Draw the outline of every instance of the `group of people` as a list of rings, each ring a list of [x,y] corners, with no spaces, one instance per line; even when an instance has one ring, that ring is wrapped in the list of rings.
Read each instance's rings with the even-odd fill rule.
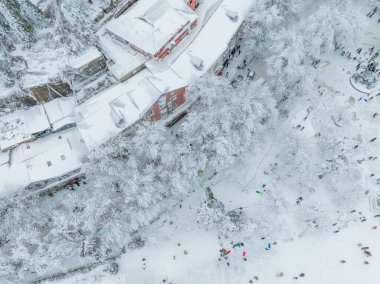
[[[315,59],[317,60],[313,60],[312,65],[314,68],[317,68],[317,65],[322,61],[319,59]]]
[[[369,247],[367,246],[363,246],[362,243],[358,243],[357,245],[363,252],[365,256],[370,257],[372,256],[372,254],[369,250]],[[363,263],[366,265],[370,264],[369,263],[366,259]],[[339,261],[342,263],[346,263],[346,261],[344,260]]]
[[[240,43],[238,43],[229,53],[227,57],[223,62],[221,68],[217,71],[217,75],[220,76],[223,74],[223,70],[226,68],[228,68],[230,62],[235,56],[235,54],[239,55],[241,54]],[[226,74],[227,78],[228,76],[228,71]]]
[[[378,69],[379,63],[375,60],[378,58],[379,54],[379,50],[378,49],[375,53],[374,49],[374,45],[373,47],[369,48],[369,55],[372,55],[374,52],[374,55],[370,58],[366,68],[367,70],[372,72],[377,73],[377,77],[379,78],[380,76],[380,72],[379,67]]]
[[[372,16],[377,12],[377,8],[376,6],[373,10],[368,13],[367,14],[366,16],[370,18],[372,18]],[[380,19],[377,21],[380,22]]]
[[[377,68],[379,64],[379,63],[374,60],[378,55],[378,53],[376,52],[374,57],[372,58],[371,59],[369,63],[368,61],[367,68],[365,68],[369,71],[377,73],[379,73],[379,69]]]
[[[228,260],[228,256],[230,255],[232,251],[228,249],[222,247],[219,251],[220,253],[219,261],[223,260],[221,259],[223,258],[226,260]],[[233,249],[240,248],[244,248],[244,243],[242,242],[236,242],[238,243],[231,242],[232,247]],[[245,250],[242,253],[242,257],[244,261],[247,261],[247,254]],[[228,261],[226,263],[228,267],[230,264]],[[223,246],[222,243],[221,246]]]
[[[368,52],[364,53],[364,55],[369,54],[367,55],[372,55],[369,59],[367,65],[362,69],[375,73],[379,79],[380,74],[379,63],[375,60],[378,58],[379,54],[379,50],[378,49],[375,53],[375,47],[373,46],[369,48],[368,47]],[[356,50],[357,56],[353,56],[351,52],[350,51],[346,51],[345,52],[344,47],[339,47],[336,49],[342,49],[341,54],[341,56],[346,56],[347,59],[352,60],[350,59],[357,60],[359,59],[357,57],[362,55],[363,48],[361,48],[361,47]],[[360,62],[356,65],[356,71],[358,71],[362,66],[363,68],[362,62],[358,61]]]

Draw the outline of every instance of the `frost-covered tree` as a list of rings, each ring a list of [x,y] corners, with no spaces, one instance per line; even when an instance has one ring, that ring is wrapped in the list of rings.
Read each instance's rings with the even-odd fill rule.
[[[152,222],[161,214],[170,208],[205,178],[199,175],[199,171],[218,170],[226,167],[241,156],[245,154],[256,141],[256,137],[265,129],[270,126],[276,115],[273,99],[268,89],[259,82],[251,83],[235,89],[221,81],[210,79],[202,79],[189,88],[189,99],[193,104],[191,112],[176,128],[175,132],[165,126],[163,122],[138,124],[132,132],[124,133],[102,146],[91,154],[85,170],[89,181],[84,190],[64,202],[68,207],[72,204],[79,208],[83,208],[84,219],[70,218],[72,226],[82,228],[85,236],[85,243],[98,238],[100,243],[98,249],[103,256],[115,251],[115,248],[125,246],[135,233]],[[221,122],[221,117],[227,118]]]
[[[29,43],[33,39],[34,35],[35,26],[39,26],[43,23],[43,19],[41,11],[34,5],[28,0],[4,0],[0,2],[0,37],[7,40],[12,39],[18,43]]]
[[[196,106],[192,112],[188,115],[186,120],[183,124],[183,136],[194,148],[197,153],[205,155],[207,159],[208,170],[213,169],[218,171],[229,166],[234,160],[247,152],[252,144],[264,129],[268,129],[276,118],[275,102],[268,88],[264,86],[261,80],[249,84],[245,84],[235,89],[224,81],[217,79],[203,79],[190,89],[189,96],[194,95],[198,100],[195,104]]]
[[[357,48],[356,45],[363,31],[363,27],[365,26],[364,19],[364,15],[361,14],[360,10],[356,8],[354,4],[356,2],[352,1],[335,0],[333,3],[334,7],[331,11],[331,18],[330,16],[331,23],[334,29],[334,44],[337,46],[344,46],[347,48]]]
[[[271,45],[269,38],[280,29],[288,26],[291,22],[300,18],[299,12],[308,4],[308,1],[292,0],[288,1],[274,0],[261,0],[257,1],[248,15],[244,23],[245,33],[248,40],[244,41],[247,53],[262,57],[262,54],[267,52],[267,50]]]
[[[315,71],[306,55],[308,52],[304,45],[303,36],[296,31],[288,31],[284,29],[272,38],[273,45],[271,51],[273,55],[269,57],[266,62],[268,67],[268,73],[273,79],[273,86],[274,92],[277,98],[283,100],[289,97],[301,94],[305,94],[312,89],[315,76]]]
[[[276,31],[267,33],[266,37],[270,55],[266,58],[267,72],[273,80],[270,80],[273,91],[278,99],[285,101],[293,96],[306,94],[312,89],[316,73],[313,67],[313,63],[320,59],[320,55],[331,53],[338,46],[344,46],[351,47],[360,33],[361,19],[359,13],[352,5],[352,1],[328,0],[325,4],[320,6],[318,11],[314,14],[305,18],[302,18],[295,24],[280,28]]]
[[[101,193],[103,198],[100,211],[96,206],[89,206],[88,213],[91,217],[90,226],[96,227],[106,246],[116,242],[121,246],[126,244],[126,236],[149,224],[162,212],[168,209],[172,201],[181,198],[186,194],[190,187],[195,185],[199,180],[198,172],[200,168],[204,168],[204,162],[201,156],[193,155],[183,139],[177,138],[169,132],[164,123],[160,122],[155,124],[145,123],[140,124],[133,135],[125,134],[119,136],[108,144],[103,146],[91,156],[87,171],[88,176],[91,181],[88,185],[92,192],[90,201],[94,205],[99,204],[100,200],[94,193]],[[108,234],[112,231],[113,235]]]
[[[19,44],[25,47],[29,47],[35,38],[35,31],[36,29],[44,26],[45,22],[40,10],[28,0],[2,0],[0,3],[0,90],[3,88],[10,88],[14,86],[15,82],[16,73],[14,69],[15,61],[18,61],[9,53]]]
[[[241,231],[246,225],[247,221],[246,217],[241,210],[236,210],[226,211],[224,204],[214,197],[213,193],[211,188],[207,187],[206,192],[206,200],[198,207],[197,212],[197,222],[202,225],[206,226],[208,228],[216,228],[220,234],[226,234]]]

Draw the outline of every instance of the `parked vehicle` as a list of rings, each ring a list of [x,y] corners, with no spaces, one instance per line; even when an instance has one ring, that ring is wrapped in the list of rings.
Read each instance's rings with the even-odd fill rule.
[[[231,85],[235,88],[238,86],[241,81],[243,81],[244,77],[242,75],[238,75],[236,78],[231,81]]]
[[[248,69],[248,71],[247,78],[251,80],[253,80],[255,76],[255,71],[253,70]]]

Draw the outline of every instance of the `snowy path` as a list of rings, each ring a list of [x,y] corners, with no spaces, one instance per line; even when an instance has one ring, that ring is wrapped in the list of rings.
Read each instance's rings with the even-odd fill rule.
[[[292,109],[285,120],[280,122],[279,123],[278,129],[274,129],[275,136],[266,145],[268,146],[263,150],[261,151],[263,154],[257,158],[259,161],[254,171],[252,178],[251,177],[245,186],[244,184],[243,191],[247,191],[248,186],[249,188],[254,182],[256,187],[261,187],[262,183],[258,183],[257,180],[258,173],[262,166],[264,162],[269,156],[272,150],[274,145],[278,142],[279,137],[282,133],[278,130],[280,129],[290,121],[294,119],[294,118],[297,114],[298,113],[304,109],[304,107],[303,107],[299,109]],[[247,176],[249,176],[248,173]]]

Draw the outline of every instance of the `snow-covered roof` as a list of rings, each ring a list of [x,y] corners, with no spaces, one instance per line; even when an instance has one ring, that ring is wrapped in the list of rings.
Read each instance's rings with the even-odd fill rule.
[[[173,64],[172,67],[181,77],[190,82],[192,80],[200,77],[206,73],[217,61],[227,48],[230,41],[241,25],[245,15],[249,10],[252,4],[252,0],[224,0],[211,17],[195,39],[187,48],[176,60]]]
[[[43,105],[38,105],[38,106],[31,108],[27,110],[23,113],[25,123],[26,123],[28,128],[28,132],[31,134],[42,132],[49,129],[50,125],[45,112]]]
[[[3,189],[12,189],[15,187],[21,189],[32,183],[62,176],[78,169],[82,166],[84,157],[88,154],[88,150],[77,128],[71,128],[56,134],[52,134],[29,143],[23,144],[12,150],[11,155],[11,164],[0,166],[0,194]]]
[[[5,116],[0,119],[0,149],[3,151],[18,144],[32,139],[34,134],[50,129],[50,125],[46,114],[43,105],[39,105],[26,110],[21,110],[13,113],[9,115]]]
[[[139,53],[134,50],[127,45],[125,45],[116,40],[112,39],[108,34],[103,34],[105,35],[100,36],[99,43],[100,47],[106,56],[110,59],[116,64],[112,65],[108,65],[108,68],[117,79],[120,80],[125,76],[131,72],[144,64],[150,58]]]
[[[53,79],[59,78],[61,72],[68,63],[66,52],[62,47],[62,49],[50,50],[46,49],[42,52],[26,52],[21,50],[17,50],[11,54],[16,55],[20,55],[26,60],[27,64],[27,73],[22,77],[21,82],[22,87],[29,88],[41,85],[48,83]]]
[[[72,58],[70,61],[70,66],[75,69],[80,69],[84,67],[93,61],[102,57],[102,55],[98,49],[94,47],[90,47],[90,48],[86,50],[83,54],[77,57]]]
[[[53,131],[54,131],[66,125],[70,124],[75,123],[75,113],[74,115],[76,104],[74,97],[61,97],[63,98],[58,98],[44,104],[44,107],[49,121],[51,125]]]
[[[76,113],[77,125],[88,147],[92,149],[101,144],[107,141],[129,127],[144,116],[147,111],[162,94],[185,86],[188,84],[169,68],[168,69],[153,73],[147,69],[142,71],[127,81],[114,86],[85,102],[77,108]]]
[[[78,128],[82,135],[88,147],[91,149],[103,143],[112,137],[118,134],[122,129],[118,128],[111,116],[111,111],[112,109],[110,103],[118,97],[133,90],[141,79],[146,71],[145,70],[123,83],[121,83],[106,90],[78,106],[76,110],[76,120]]]
[[[32,182],[42,181],[53,178],[59,177],[76,170],[81,168],[86,152],[85,143],[77,141],[67,138],[53,148],[44,152],[37,156],[25,161],[27,165],[29,175]],[[72,144],[75,144],[75,142],[84,144],[78,148],[73,148]]]
[[[162,70],[152,68],[152,64],[147,64],[147,67],[151,74],[150,76],[147,76],[146,80],[147,80],[162,94],[184,87],[188,85],[188,82],[183,79],[171,68],[167,66],[167,68],[161,69]]]
[[[198,17],[186,4],[184,1],[172,0],[139,0],[130,10],[118,18],[110,22],[106,25],[106,29],[144,51],[152,56],[158,52],[163,46],[185,26],[189,23],[193,23]]]

